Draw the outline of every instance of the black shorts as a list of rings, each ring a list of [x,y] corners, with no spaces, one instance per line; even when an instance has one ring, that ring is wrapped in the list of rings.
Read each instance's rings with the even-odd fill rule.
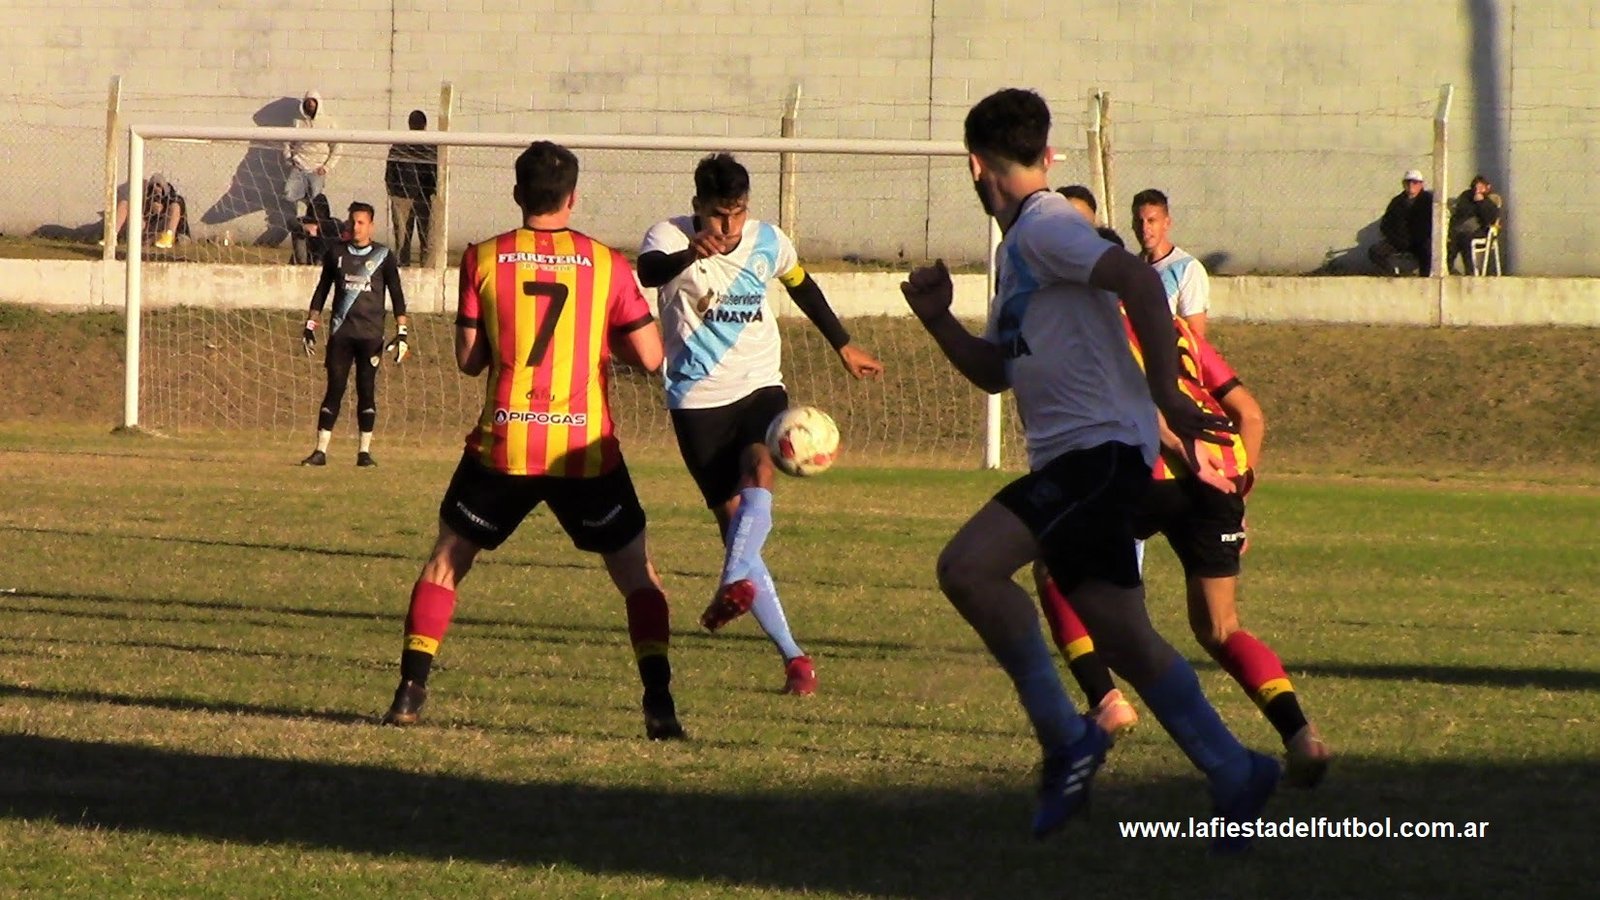
[[[1162,533],[1179,559],[1186,577],[1224,578],[1237,576],[1241,571],[1240,558],[1246,535],[1244,524],[1245,503],[1241,495],[1223,493],[1192,477],[1153,482],[1135,518],[1136,535],[1143,538]]]
[[[384,342],[381,337],[375,338],[349,337],[334,333],[328,339],[324,366],[331,371],[349,371],[353,362],[359,362],[376,368],[381,357]]]
[[[591,478],[509,475],[485,467],[469,453],[458,464],[440,506],[440,519],[453,530],[488,551],[497,548],[540,503],[546,503],[579,550],[603,554],[621,550],[643,531],[647,522],[626,465],[620,464],[610,472]]]
[[[1134,514],[1151,481],[1151,471],[1139,448],[1119,443],[1106,443],[1093,448],[1066,452],[1038,469],[1009,484],[993,498],[1023,520],[1040,545],[1040,556],[1060,589],[1069,595],[1079,583],[1091,579],[1103,580],[1122,587],[1137,587],[1141,582],[1135,543]]]
[[[708,507],[717,507],[734,497],[742,479],[742,457],[746,447],[764,443],[768,427],[774,419],[789,407],[789,398],[783,387],[765,387],[757,390],[732,404],[712,408],[671,410],[670,414],[681,454]]]

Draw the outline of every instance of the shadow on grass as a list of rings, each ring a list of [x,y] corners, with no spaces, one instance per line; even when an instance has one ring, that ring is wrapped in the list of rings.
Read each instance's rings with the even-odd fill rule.
[[[180,536],[130,534],[55,527],[0,525],[0,532],[92,538],[98,541],[115,540],[143,541],[220,548],[254,550],[346,558],[410,561],[420,568],[426,557],[424,553],[328,546],[291,542],[258,541]],[[546,570],[591,572],[603,578],[604,567],[596,556],[592,562],[565,562],[533,559],[514,555],[496,556],[492,553],[479,557],[476,565],[521,566]],[[852,589],[865,587],[878,589],[924,591],[936,596],[937,586],[932,582],[930,565],[930,581],[921,583],[906,581],[865,582],[808,577],[805,583],[819,587]],[[657,564],[657,571],[662,575],[677,579],[706,581],[708,586],[717,573],[709,569],[703,571],[666,568]]]
[[[191,617],[155,614],[152,610],[189,610],[226,615],[229,625],[282,626],[282,617],[291,616],[373,623],[398,632],[404,618],[404,599],[398,592],[393,610],[367,612],[307,606],[256,606],[221,601],[22,589],[0,595],[0,611],[46,612],[31,600],[113,606],[117,609],[65,609],[54,606],[47,609],[50,616],[111,621],[170,622],[176,623],[196,621]],[[461,615],[452,616],[451,627],[487,629],[481,637],[541,642],[559,645],[612,646],[625,634],[622,602],[618,600],[616,625],[593,625]],[[872,657],[901,652],[967,657],[987,654],[977,639],[949,645],[827,636],[818,633],[809,643],[831,655]],[[746,634],[723,631],[712,637],[694,627],[688,617],[682,617],[673,640],[710,641],[747,646],[768,646],[769,640],[750,625]]]
[[[458,775],[418,774],[365,765],[199,754],[143,746],[0,734],[0,816],[81,829],[146,832],[235,844],[285,845],[377,856],[575,870],[703,885],[917,898],[1108,896],[1264,896],[1293,883],[1296,896],[1479,897],[1514,895],[1580,896],[1591,821],[1577,798],[1600,778],[1600,766],[1591,760],[1527,765],[1436,763],[1344,759],[1335,791],[1279,797],[1269,812],[1273,816],[1490,822],[1488,840],[1269,840],[1248,860],[1207,860],[1195,840],[1132,840],[1118,837],[1116,815],[1182,820],[1204,813],[1194,778],[1161,777],[1134,783],[1112,771],[1102,775],[1095,814],[1049,842],[1026,839],[1027,794],[1020,786],[969,778],[962,787],[895,784],[892,776],[867,786],[831,785],[803,790],[733,788],[726,792],[530,781],[506,782]],[[658,752],[705,752],[694,743]]]
[[[1317,675],[1385,681],[1419,682],[1506,688],[1531,688],[1554,691],[1600,691],[1600,671],[1588,670],[1508,666],[1475,666],[1455,664],[1309,662],[1296,660],[1290,667],[1293,671]]]

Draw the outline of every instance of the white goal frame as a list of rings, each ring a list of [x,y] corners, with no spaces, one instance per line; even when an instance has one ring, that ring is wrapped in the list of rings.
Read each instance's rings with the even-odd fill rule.
[[[846,155],[964,158],[968,151],[957,141],[793,138],[738,138],[722,136],[538,135],[516,133],[330,129],[315,132],[317,141],[369,145],[413,144],[516,149],[538,140],[550,140],[574,150],[610,150],[760,153],[824,153]],[[143,190],[128,190],[129,205],[125,289],[125,395],[123,427],[137,429],[139,422],[141,339]],[[150,124],[129,126],[128,155],[128,185],[141,185],[145,176],[145,144],[147,140],[219,141],[284,143],[305,138],[305,132],[289,127],[218,127]],[[990,394],[986,399],[983,468],[996,470],[1000,465],[1004,416],[1001,394]],[[995,255],[1000,233],[994,219],[988,219],[988,300],[993,300],[995,284]],[[442,155],[439,162],[442,177],[448,178],[448,158]],[[442,204],[436,215],[447,216],[447,205]]]

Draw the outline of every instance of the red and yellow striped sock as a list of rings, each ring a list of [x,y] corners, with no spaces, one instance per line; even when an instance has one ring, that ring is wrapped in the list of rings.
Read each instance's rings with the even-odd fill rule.
[[[1217,655],[1218,662],[1247,692],[1284,739],[1288,739],[1307,724],[1295,694],[1295,690],[1278,657],[1266,644],[1247,631],[1241,629],[1230,635],[1223,643]]]
[[[1093,640],[1068,600],[1050,578],[1041,584],[1040,602],[1054,642],[1067,659],[1069,668],[1086,698],[1089,708],[1095,708],[1114,687],[1108,667],[1099,659]]]
[[[421,685],[425,684],[434,659],[450,622],[456,602],[456,591],[419,579],[414,586],[405,623],[405,638],[401,661],[401,678]]]
[[[670,669],[663,665],[667,657],[670,638],[669,606],[663,591],[653,587],[636,590],[626,597],[626,613],[630,640],[646,690],[666,687],[665,681],[670,680]]]

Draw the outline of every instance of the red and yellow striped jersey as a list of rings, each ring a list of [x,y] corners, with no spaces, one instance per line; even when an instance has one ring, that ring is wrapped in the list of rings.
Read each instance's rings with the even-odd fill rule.
[[[1226,411],[1218,399],[1240,384],[1237,374],[1217,350],[1203,338],[1192,331],[1182,318],[1173,319],[1178,336],[1179,366],[1179,386],[1183,393],[1208,413],[1226,416]],[[1249,462],[1242,436],[1235,432],[1229,445],[1201,443],[1202,449],[1208,449],[1219,456],[1224,474],[1231,478],[1241,477],[1249,468]],[[1153,469],[1153,477],[1157,479],[1171,479],[1191,476],[1187,462],[1180,456],[1163,447]],[[1143,369],[1142,351],[1132,326],[1124,310],[1123,319],[1132,352]]]
[[[479,328],[491,351],[485,401],[478,424],[466,437],[466,449],[486,467],[509,474],[586,478],[608,473],[622,461],[609,408],[607,385],[611,336],[652,322],[652,314],[625,257],[610,247],[577,231],[520,228],[467,247],[461,265],[457,326]]]

